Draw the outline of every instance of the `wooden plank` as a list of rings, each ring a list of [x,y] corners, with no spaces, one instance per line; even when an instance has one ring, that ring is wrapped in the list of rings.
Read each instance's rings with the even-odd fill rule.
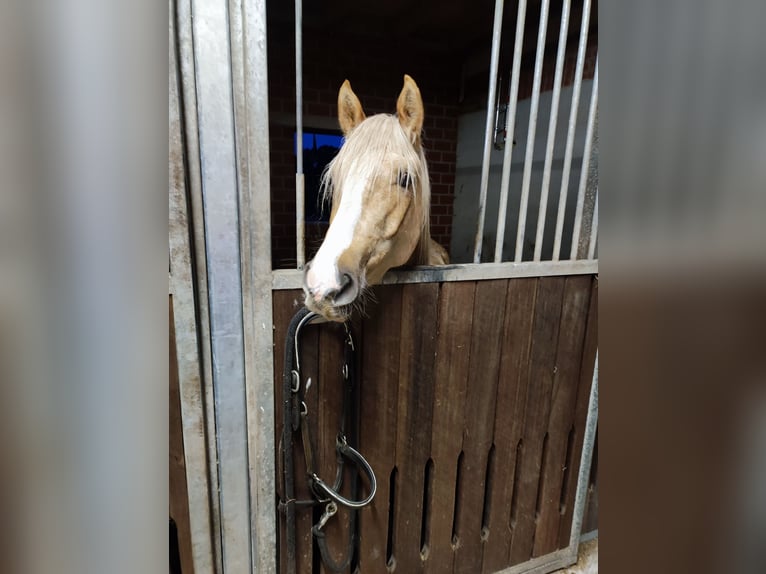
[[[510,553],[510,565],[518,564],[531,558],[533,550],[537,507],[537,497],[546,440],[547,423],[549,414],[558,335],[561,316],[564,277],[541,278],[538,287],[527,383],[528,387],[524,421],[524,429],[517,467],[519,471],[517,478],[515,507],[512,511],[512,537]]]
[[[433,461],[433,476],[430,509],[425,537],[425,571],[431,574],[441,574],[452,571],[454,556],[452,537],[457,463],[461,448],[472,331],[474,301],[476,284],[472,282],[446,283],[442,286],[439,304],[439,323],[437,333],[436,362],[434,376],[434,396],[431,441],[431,457]]]
[[[305,385],[308,379],[312,379],[312,385],[305,394],[304,398],[309,413],[308,422],[312,437],[317,441],[319,424],[318,420],[319,402],[316,383],[319,376],[320,336],[319,326],[311,325],[302,331],[300,349],[301,354],[300,361],[302,379],[301,384]],[[303,508],[296,511],[296,556],[297,572],[312,572],[312,566],[315,550],[315,546],[311,529],[315,521],[313,508]],[[294,458],[295,462],[296,495],[299,500],[308,500],[314,498],[308,486],[305,459],[305,447],[301,436],[296,435]],[[300,291],[299,301],[303,300],[303,295]]]
[[[281,291],[275,293],[272,307],[274,334],[274,443],[277,447],[275,451],[277,475],[276,479],[278,500],[284,500],[284,465],[282,459],[282,414],[284,410],[282,406],[282,373],[284,369],[285,337],[287,326],[292,315],[288,316],[290,309],[289,301],[295,297],[295,291]],[[278,569],[281,574],[287,572],[287,563],[285,559],[286,544],[285,537],[285,516],[280,513],[277,528]]]
[[[463,428],[463,465],[456,509],[456,548],[453,572],[460,574],[473,574],[480,570],[483,549],[482,524],[485,494],[485,483],[488,473],[488,460],[493,436],[497,388],[503,345],[499,344],[502,340],[508,280],[478,281],[475,295],[467,388],[465,414]]]
[[[310,392],[318,397],[318,407],[317,432],[313,435],[316,442],[314,446],[319,476],[330,485],[334,483],[336,472],[336,438],[341,424],[344,389],[344,381],[342,377],[342,368],[344,357],[344,327],[336,323],[327,323],[319,326],[319,367],[318,378],[314,380]],[[348,509],[339,506],[338,513],[327,522],[324,528],[328,549],[333,560],[337,563],[344,561],[348,554],[349,525],[350,515]],[[350,469],[345,468],[341,493],[350,497],[349,487]],[[319,569],[322,574],[331,574],[333,570],[329,570],[322,562]],[[340,572],[350,572],[348,568]]]
[[[389,516],[389,485],[391,473],[395,465],[395,453],[398,385],[399,381],[399,337],[401,321],[402,288],[398,286],[376,287],[373,292],[373,300],[378,300],[370,310],[370,316],[363,322],[363,335],[364,343],[361,354],[363,367],[360,371],[361,392],[360,417],[362,421],[360,431],[360,450],[371,465],[376,475],[378,487],[376,496],[371,505],[360,512],[360,571],[366,574],[387,574],[387,547]]]
[[[301,291],[296,291],[274,293],[274,322],[275,410],[276,416],[275,433],[277,444],[281,445],[282,414],[282,377],[284,366],[284,353],[285,337],[288,325],[294,314],[301,308],[303,296]],[[313,519],[311,509],[297,509],[296,514],[296,564],[298,572],[311,572],[313,556],[313,548],[311,530]],[[315,381],[318,365],[318,332],[316,327],[310,326],[303,332],[301,347],[301,366],[304,384],[307,377],[312,377]],[[295,434],[293,451],[296,499],[305,500],[312,498],[306,480],[304,455],[300,435]],[[315,416],[309,418],[313,435],[316,436],[316,426],[317,401],[316,394],[308,393],[306,399],[309,409]],[[279,534],[281,559],[279,564],[280,572],[285,572],[286,564],[284,557],[285,548],[284,531],[284,518],[280,516]],[[280,448],[277,452],[277,481],[278,491],[282,498],[283,470]]]
[[[577,484],[584,432],[586,420],[596,354],[598,346],[598,280],[596,276],[592,278],[587,324],[582,356],[574,418],[574,431],[567,469],[568,473],[565,482],[563,496],[563,504],[559,521],[559,539],[558,546],[565,547],[569,542]]]
[[[534,278],[510,279],[505,306],[505,317],[500,374],[498,385],[494,434],[496,471],[489,509],[488,532],[483,554],[482,573],[491,574],[508,566],[511,539],[510,516],[516,467],[517,445],[523,430],[522,425],[528,387],[526,381],[538,280]]]
[[[170,367],[169,386],[169,514],[175,523],[178,541],[181,569],[184,574],[194,574],[188,492],[184,449],[179,380],[172,297],[169,300],[169,363]]]
[[[436,336],[439,284],[428,284],[406,285],[402,292],[402,306],[397,427],[396,460],[398,481],[394,511],[393,559],[397,570],[408,574],[423,571],[420,549],[420,541],[424,483],[424,470],[430,454],[432,409],[434,397],[434,359],[436,348]]]
[[[334,482],[337,468],[336,438],[341,426],[345,385],[342,374],[345,346],[345,329],[341,324],[329,323],[318,326],[319,340],[318,374],[313,379],[312,391],[314,400],[318,400],[316,412],[319,416],[312,418],[317,427],[312,436],[316,437],[314,447],[317,458],[318,471],[321,478],[330,485]],[[338,564],[348,560],[351,514],[347,508],[339,507],[338,513],[326,523],[324,530],[330,558]],[[351,464],[345,464],[341,492],[345,497],[352,497],[350,487],[351,482],[356,470]],[[355,344],[361,353],[362,339],[359,329],[359,321],[356,317],[351,323],[356,326]],[[323,574],[333,572],[321,562],[319,569]],[[318,507],[315,520],[325,507]],[[350,566],[341,572],[350,572]]]
[[[591,290],[591,277],[578,276],[566,278],[561,324],[559,335],[548,429],[548,447],[539,500],[539,514],[535,536],[533,554],[538,557],[559,549],[559,524],[563,479],[567,469],[567,455],[574,414]]]

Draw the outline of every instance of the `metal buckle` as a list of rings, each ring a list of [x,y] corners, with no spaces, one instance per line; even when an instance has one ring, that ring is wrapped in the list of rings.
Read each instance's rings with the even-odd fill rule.
[[[371,503],[376,493],[377,487],[376,478],[373,470],[364,457],[352,447],[347,444],[344,437],[341,435],[337,438],[338,446],[337,450],[340,454],[352,462],[366,475],[369,482],[370,491],[368,495],[365,499],[358,501],[351,500],[343,496],[331,488],[314,472],[311,477],[312,481],[313,489],[321,500],[320,492],[330,499],[346,507],[356,509],[362,508]]]
[[[323,528],[328,520],[337,513],[338,508],[335,502],[331,501],[326,505],[325,510],[315,528],[318,532]]]

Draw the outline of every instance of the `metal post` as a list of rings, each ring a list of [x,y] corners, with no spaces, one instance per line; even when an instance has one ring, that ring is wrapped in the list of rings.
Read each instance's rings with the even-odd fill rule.
[[[565,0],[563,5],[560,26],[556,64],[547,138],[546,153],[543,174],[537,224],[537,230],[535,242],[534,261],[541,261],[545,223],[549,193],[550,181],[554,147],[564,63],[569,22],[570,0]]]
[[[303,165],[303,83],[302,56],[302,0],[295,0],[295,34],[296,108],[296,256],[298,269],[303,269],[305,262],[305,183]]]
[[[592,384],[590,395],[580,463],[570,536],[569,548],[576,554],[581,533],[583,516],[587,497],[588,481],[591,469],[593,451],[598,420],[598,351],[597,349],[594,367]]]
[[[598,188],[596,188],[596,194],[594,202],[594,208],[589,242],[587,259],[591,260],[595,258],[595,253],[597,240],[598,228]]]
[[[243,323],[240,235],[240,218],[238,165],[233,86],[233,72],[231,63],[232,37],[227,3],[192,0],[192,20],[196,74],[197,110],[201,164],[201,174],[210,328],[212,371],[216,426],[217,464],[219,483],[220,519],[223,570],[228,574],[248,574],[252,572],[251,551],[251,516]]]
[[[517,263],[522,260],[522,256],[528,207],[528,201],[531,178],[531,172],[533,160],[540,92],[549,6],[549,0],[543,0],[541,8],[540,22],[538,35],[532,95],[530,111],[522,185],[514,259]],[[502,252],[502,240],[498,234],[500,250],[500,256]],[[499,255],[496,250],[496,261],[499,261]]]
[[[195,296],[190,237],[190,221],[185,172],[178,63],[177,61],[175,3],[170,1],[169,28],[170,37],[169,78],[169,134],[170,186],[169,211],[170,287],[172,295],[174,329],[183,438],[183,449],[188,496],[189,518],[193,570],[199,574],[213,574],[215,555],[211,526],[212,522],[210,502],[211,486],[209,481],[207,448],[205,428],[204,386],[202,377],[197,324],[195,316]]]
[[[495,5],[490,70],[484,145],[480,186],[479,211],[478,221],[474,252],[474,263],[480,263],[481,257],[486,207],[486,202],[490,164],[490,158],[494,135],[493,113],[496,103],[497,80],[502,27],[503,0],[496,0]]]
[[[590,10],[590,0],[584,0],[579,43],[569,121],[558,208],[552,260],[557,262],[560,256],[561,244],[565,214],[573,149],[581,88],[589,24]]]
[[[586,136],[585,145],[581,169],[573,233],[572,243],[570,251],[570,259],[576,259],[578,255],[578,249],[580,241],[580,236],[582,227],[587,184],[589,177],[589,170],[595,134],[594,130],[597,111],[598,99],[598,60],[596,60],[595,70],[590,103]]]
[[[247,150],[240,157],[240,173],[247,173],[247,178],[240,183],[240,228],[242,259],[242,294],[247,416],[247,439],[250,486],[252,563],[254,572],[267,573],[277,572],[276,558],[273,550],[276,546],[275,483],[275,424],[273,380],[273,353],[271,269],[271,224],[270,201],[268,78],[266,0],[234,0],[242,5],[242,59],[238,77],[243,79],[237,90],[242,93],[242,113],[237,125],[241,149]]]
[[[199,333],[205,416],[205,431],[208,461],[217,460],[216,421],[212,365],[211,331],[207,280],[208,276],[205,245],[205,229],[202,184],[202,160],[198,120],[197,83],[193,33],[192,0],[177,0],[177,15],[178,53],[184,116],[183,126],[184,134],[186,172],[188,176],[188,182],[193,242],[194,276],[197,298],[197,322]],[[222,560],[221,521],[220,498],[214,494],[220,491],[217,465],[208,463],[208,480],[212,494],[210,498],[211,530],[213,534],[213,572],[223,571]]]
[[[526,11],[526,0],[520,0],[517,15],[517,24],[515,34],[514,53],[511,76],[511,82],[509,90],[509,101],[507,115],[507,126],[508,140],[512,142],[515,125],[522,50]],[[504,238],[505,224],[509,191],[512,150],[513,144],[505,146],[504,150],[498,218],[498,225],[496,237],[495,262],[499,262],[502,255],[502,242]],[[500,254],[498,257],[497,242],[497,237],[500,237],[501,247]]]

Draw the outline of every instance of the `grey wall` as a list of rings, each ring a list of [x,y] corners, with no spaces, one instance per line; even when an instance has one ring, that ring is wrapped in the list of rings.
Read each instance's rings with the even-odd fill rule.
[[[453,262],[460,263],[472,261],[478,217],[478,204],[486,111],[467,113],[459,118],[453,228],[450,254]],[[516,140],[511,159],[511,172],[503,255],[503,260],[512,260],[514,254],[531,99],[518,102],[514,139]],[[544,92],[540,96],[523,255],[523,260],[531,260],[533,256],[551,104],[552,92]],[[573,87],[562,88],[558,116],[542,254],[543,260],[551,258]],[[568,259],[587,123],[588,109],[593,81],[587,80],[582,83],[573,158],[571,168],[561,255],[561,259]],[[503,151],[492,148],[491,157],[482,260],[493,260],[496,233],[502,169]]]

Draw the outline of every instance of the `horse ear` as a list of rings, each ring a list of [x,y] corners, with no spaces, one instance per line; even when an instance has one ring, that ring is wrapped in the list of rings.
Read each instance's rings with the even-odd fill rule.
[[[346,79],[339,90],[338,99],[338,116],[340,125],[344,135],[348,135],[355,127],[365,119],[365,115],[358,97],[354,93],[348,80]]]
[[[423,123],[424,113],[424,109],[420,91],[416,83],[409,75],[404,74],[404,85],[397,102],[397,114],[401,125],[405,130],[409,132],[411,140],[414,144],[420,137]]]

